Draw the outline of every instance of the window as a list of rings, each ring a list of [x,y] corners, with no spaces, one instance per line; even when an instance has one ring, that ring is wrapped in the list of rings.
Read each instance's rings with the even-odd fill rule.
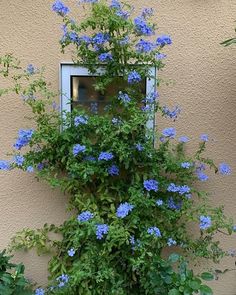
[[[108,98],[118,92],[118,91],[123,89],[123,85],[124,81],[118,77],[114,84],[110,85],[104,94],[101,93],[95,90],[93,86],[95,79],[96,75],[91,75],[86,67],[74,65],[73,63],[63,63],[60,65],[61,85],[61,111],[71,112],[73,108],[79,105],[84,107],[87,110],[93,113],[103,114],[104,109],[108,104]],[[150,93],[156,90],[155,79],[146,79],[142,81],[142,89],[144,97]],[[154,124],[153,119],[147,122],[147,128],[154,128]],[[154,78],[156,75],[156,69],[152,67],[150,70]],[[98,75],[102,72],[102,68],[98,68]]]

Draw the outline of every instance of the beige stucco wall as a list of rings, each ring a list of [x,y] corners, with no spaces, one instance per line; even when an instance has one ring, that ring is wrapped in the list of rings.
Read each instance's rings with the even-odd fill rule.
[[[236,140],[235,123],[236,101],[236,47],[224,48],[218,44],[233,33],[234,21],[236,17],[236,0],[147,0],[145,5],[156,8],[156,19],[160,28],[160,33],[169,33],[173,39],[173,45],[167,49],[168,57],[166,69],[161,73],[161,77],[165,77],[174,81],[171,86],[161,88],[161,101],[170,105],[180,104],[183,111],[176,125],[179,135],[187,134],[192,138],[196,138],[202,133],[209,133],[213,140],[209,144],[209,154],[213,156],[217,162],[225,161],[231,164],[233,171],[232,175],[226,178],[212,177],[206,184],[202,184],[202,188],[207,188],[212,194],[212,204],[224,204],[228,215],[235,217],[236,209]],[[58,65],[63,60],[70,60],[70,55],[62,56],[59,49],[58,41],[61,33],[60,28],[60,18],[50,11],[52,1],[46,0],[0,0],[0,55],[9,52],[15,53],[25,64],[32,63],[37,66],[45,65],[47,69],[47,76],[55,89],[59,88],[58,81]],[[0,174],[0,248],[6,247],[10,238],[16,231],[26,227],[41,227],[45,222],[60,224],[65,218],[66,197],[57,191],[53,191],[44,183],[39,183],[30,175],[14,171]],[[29,122],[22,117],[27,112],[20,99],[15,96],[8,96],[0,99],[0,159],[2,159],[13,143],[17,130],[21,127],[30,127]],[[18,255],[18,259],[25,261],[28,276],[42,283],[46,281],[46,258],[37,258],[34,253]],[[236,295],[236,272],[230,272],[214,284],[215,295]],[[225,249],[236,248],[236,239],[219,236]],[[226,259],[221,267],[234,268],[234,259]],[[130,0],[139,10],[144,5],[142,1]],[[72,6],[75,0],[67,0],[66,3]],[[80,8],[76,12],[80,17]],[[170,127],[172,122],[166,122]],[[193,140],[192,147],[197,142]]]

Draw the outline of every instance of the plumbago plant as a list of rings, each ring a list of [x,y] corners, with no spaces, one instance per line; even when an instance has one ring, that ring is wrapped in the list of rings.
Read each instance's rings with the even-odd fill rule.
[[[163,68],[163,47],[171,44],[170,36],[162,35],[153,42],[156,27],[151,21],[152,9],[144,9],[139,17],[132,18],[133,8],[127,4],[116,1],[82,1],[90,3],[89,14],[78,24],[70,18],[70,9],[58,0],[51,7],[63,19],[63,36],[60,42],[63,51],[69,46],[73,51],[73,59],[76,64],[86,65],[91,73],[97,74],[98,63],[103,69],[93,87],[102,92],[112,83],[120,83],[123,88],[109,98],[109,105],[102,114],[94,114],[79,107],[62,116],[54,102],[57,93],[51,91],[42,71],[30,65],[24,70],[16,58],[9,54],[0,58],[1,73],[4,78],[12,78],[12,86],[1,90],[1,96],[12,91],[22,96],[25,104],[32,110],[32,121],[29,129],[21,129],[13,146],[12,161],[0,160],[0,170],[21,169],[42,179],[70,196],[68,207],[71,213],[70,217],[60,226],[46,224],[42,229],[25,229],[15,235],[10,246],[11,250],[36,248],[39,254],[50,252],[52,256],[48,266],[50,274],[49,287],[36,289],[35,294],[86,294],[146,294],[171,295],[199,293],[203,295],[212,294],[212,290],[201,281],[214,279],[210,272],[194,275],[183,256],[187,254],[192,258],[200,257],[218,262],[226,253],[214,238],[215,233],[231,234],[235,229],[232,221],[224,216],[223,207],[213,207],[209,205],[207,192],[199,191],[196,186],[196,180],[206,181],[208,177],[205,170],[209,168],[222,175],[230,174],[230,167],[224,163],[217,165],[210,159],[203,156],[209,138],[207,134],[201,135],[198,149],[193,156],[186,155],[185,146],[189,140],[186,136],[176,137],[176,130],[172,126],[160,131],[147,129],[147,121],[154,118],[154,114],[158,112],[171,119],[175,119],[180,111],[178,107],[172,110],[165,106],[161,106],[156,89],[145,97],[141,90],[140,82],[144,79],[155,79],[157,87],[160,83],[150,72],[150,65],[159,69]],[[199,235],[193,235],[190,229],[196,222],[199,226]],[[161,255],[166,247],[172,253],[167,259]],[[177,255],[175,246],[181,247],[182,256]],[[51,233],[56,233],[60,237],[53,239]]]

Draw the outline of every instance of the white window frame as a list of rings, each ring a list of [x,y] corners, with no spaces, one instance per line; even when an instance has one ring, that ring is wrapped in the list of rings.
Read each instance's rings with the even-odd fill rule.
[[[61,62],[60,65],[59,74],[60,72],[60,91],[61,95],[60,98],[60,102],[61,110],[63,114],[66,112],[70,112],[72,111],[71,100],[71,76],[91,76],[95,77],[102,73],[102,67],[98,68],[97,73],[93,74],[90,73],[88,69],[84,66],[79,66],[75,64],[72,62]],[[146,95],[148,95],[155,91],[156,91],[156,82],[155,78],[150,78],[152,79],[146,79]],[[147,124],[147,128],[152,129],[154,129],[155,125],[155,114],[153,119],[148,120]],[[150,73],[152,77],[157,77],[157,71],[155,67],[150,67]]]

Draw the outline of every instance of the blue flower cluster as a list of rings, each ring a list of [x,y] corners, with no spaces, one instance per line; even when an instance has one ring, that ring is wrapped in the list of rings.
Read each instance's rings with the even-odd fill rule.
[[[127,93],[124,93],[120,91],[119,94],[118,99],[124,103],[124,104],[128,104],[131,100],[131,99]]]
[[[45,293],[44,289],[40,288],[37,288],[35,291],[35,295],[45,295]]]
[[[11,166],[9,165],[11,165],[9,161],[1,160],[0,161],[0,170],[6,170],[4,171],[10,170]]]
[[[189,162],[182,162],[181,165],[182,168],[188,169],[193,165]]]
[[[141,15],[144,19],[152,16],[154,11],[153,8],[144,8]]]
[[[176,135],[176,129],[172,127],[168,128],[166,128],[162,131],[162,135],[169,138],[174,138]]]
[[[172,110],[171,110],[166,106],[165,105],[162,109],[163,112],[165,116],[171,119],[177,119],[177,118],[181,111],[181,109],[177,106]]]
[[[84,222],[88,221],[94,217],[94,214],[89,211],[86,211],[82,212],[82,213],[78,215],[77,220],[80,222]]]
[[[86,149],[87,148],[83,145],[78,144],[74,145],[73,150],[73,155],[76,156],[80,153],[84,153]]]
[[[145,99],[142,101],[149,104],[153,104],[158,98],[159,97],[159,93],[156,91],[149,93]]]
[[[173,197],[169,197],[171,198],[168,198],[167,205],[169,209],[178,210],[180,210],[182,207],[182,201],[179,201],[177,204],[174,200]]]
[[[200,137],[200,140],[204,142],[208,142],[209,138],[210,137],[206,134],[202,134]]]
[[[106,224],[99,224],[97,225],[96,226],[96,236],[98,240],[101,240],[104,236],[104,235],[108,233],[109,229],[109,226]]]
[[[15,155],[13,161],[13,162],[19,166],[22,166],[25,160],[23,156],[21,155]]]
[[[110,40],[110,35],[108,33],[104,33],[100,32],[96,34],[92,39],[93,44],[99,45],[103,45],[105,43]]]
[[[69,13],[69,8],[64,5],[65,4],[58,0],[57,1],[56,0],[52,6],[52,10],[62,16],[64,16]]]
[[[158,191],[158,187],[159,183],[155,180],[151,179],[149,180],[145,180],[143,184],[145,189],[148,191],[153,191],[157,192]]]
[[[32,173],[34,172],[34,170],[33,166],[28,166],[26,169],[27,172]]]
[[[176,240],[175,240],[171,238],[169,238],[167,242],[167,245],[170,246],[168,247],[173,246],[177,244]]]
[[[84,125],[88,123],[88,116],[87,116],[79,115],[81,116],[76,116],[74,119],[74,124],[76,127],[80,125]]]
[[[28,65],[26,70],[29,75],[31,75],[35,74],[36,71],[34,66],[31,64]]]
[[[121,3],[117,0],[112,0],[110,7],[110,8],[117,9],[121,9]]]
[[[76,252],[74,248],[70,248],[72,249],[68,250],[68,252],[67,252],[69,257],[73,257],[74,256]]]
[[[63,274],[56,279],[58,282],[58,286],[59,288],[64,287],[67,282],[68,284],[69,278],[70,277],[66,274]]]
[[[158,206],[162,206],[164,204],[163,200],[159,199],[156,201],[156,205]]]
[[[33,135],[34,131],[35,130],[31,129],[26,130],[20,129],[18,133],[18,137],[15,144],[13,146],[18,150],[19,150],[23,147],[27,145],[30,141]]]
[[[190,193],[191,190],[189,186],[185,185],[181,186],[176,185],[173,183],[172,183],[168,186],[167,191],[169,192],[173,192],[181,194],[179,195],[183,195],[189,193]]]
[[[179,142],[181,143],[185,143],[189,142],[189,138],[186,136],[183,136],[179,137]]]
[[[104,62],[113,60],[112,54],[108,53],[103,53],[98,56],[99,61]]]
[[[114,156],[112,153],[108,152],[101,152],[98,158],[99,161],[103,161],[101,160],[107,161],[111,160],[115,157]]]
[[[107,170],[109,175],[114,176],[118,176],[119,174],[119,168],[115,165],[110,166]]]
[[[128,76],[128,83],[131,84],[139,83],[141,80],[142,79],[140,74],[136,71],[133,71],[129,73]]]
[[[147,24],[146,19],[142,17],[138,17],[134,19],[134,22],[136,30],[139,35],[142,35],[149,36],[154,34],[153,28]]]
[[[172,44],[172,40],[171,40],[170,36],[166,35],[162,35],[158,37],[156,41],[156,44],[159,46],[163,47],[163,46]]]
[[[134,209],[133,208],[135,207],[127,202],[120,204],[118,208],[117,207],[116,216],[119,218],[125,218],[129,213],[130,212]]]
[[[225,175],[230,175],[231,173],[231,168],[228,164],[224,163],[221,163],[219,166],[219,170],[220,174]]]
[[[200,223],[199,226],[201,230],[205,230],[209,228],[209,226],[210,228],[212,224],[211,219],[211,217],[209,216],[200,216],[199,221],[200,219]]]
[[[200,181],[204,182],[208,180],[209,179],[208,175],[207,175],[201,171],[197,171],[197,176]]]
[[[155,47],[155,46],[152,42],[143,40],[142,38],[136,45],[136,51],[140,53],[146,53],[152,51]]]
[[[151,227],[149,228],[148,228],[147,232],[149,233],[147,234],[154,235],[157,237],[161,237],[161,233],[159,229],[160,228],[155,227]]]
[[[139,143],[135,145],[136,150],[140,151],[140,152],[144,150],[144,147]]]

